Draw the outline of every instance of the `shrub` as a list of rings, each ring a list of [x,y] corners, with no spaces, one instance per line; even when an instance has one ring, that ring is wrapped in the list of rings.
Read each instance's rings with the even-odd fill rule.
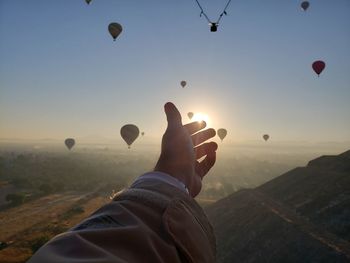
[[[34,254],[40,247],[41,247],[50,240],[50,237],[46,235],[44,235],[32,241],[31,245],[31,249]]]
[[[4,248],[8,247],[8,244],[5,242],[1,242],[0,240],[0,250],[4,249]]]

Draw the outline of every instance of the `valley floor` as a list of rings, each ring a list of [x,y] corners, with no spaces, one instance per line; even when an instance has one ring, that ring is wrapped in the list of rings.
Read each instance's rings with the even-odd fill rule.
[[[9,244],[5,249],[0,250],[1,263],[25,262],[32,254],[32,248],[42,240],[46,240],[68,229],[76,224],[89,215],[104,204],[108,202],[109,198],[101,197],[98,193],[82,194],[70,192],[66,193],[49,195],[33,201],[24,204],[18,207],[11,208],[0,212],[0,241]],[[79,210],[76,209],[78,206]]]

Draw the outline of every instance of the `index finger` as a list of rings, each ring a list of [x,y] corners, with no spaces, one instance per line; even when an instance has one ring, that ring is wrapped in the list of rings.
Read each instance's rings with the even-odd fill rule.
[[[196,122],[189,123],[185,125],[184,126],[185,129],[187,129],[188,133],[191,135],[197,132],[206,127],[206,122],[204,121],[200,121],[202,122],[194,121]]]

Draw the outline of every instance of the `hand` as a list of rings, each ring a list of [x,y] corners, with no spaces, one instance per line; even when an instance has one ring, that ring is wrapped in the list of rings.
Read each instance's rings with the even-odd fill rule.
[[[194,197],[198,195],[201,190],[202,184],[202,179],[208,172],[214,164],[216,160],[216,152],[218,145],[214,142],[203,143],[216,135],[215,129],[208,129],[201,131],[206,125],[205,121],[199,122],[194,122],[184,125],[182,125],[181,115],[175,105],[169,102],[164,105],[168,125],[162,139],[161,154],[154,170],[166,173],[176,178],[185,184],[191,196]],[[200,162],[196,161],[204,156],[207,156]]]

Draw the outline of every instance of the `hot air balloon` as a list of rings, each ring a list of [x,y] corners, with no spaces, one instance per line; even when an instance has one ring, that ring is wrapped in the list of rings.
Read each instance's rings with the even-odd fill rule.
[[[92,0],[85,0],[88,5],[89,5]]]
[[[145,132],[141,132],[141,135],[144,136]]]
[[[188,112],[187,115],[189,117],[190,121],[194,115],[194,113],[192,112]]]
[[[301,9],[302,7],[303,11],[306,11],[309,7],[310,5],[308,1],[303,1],[301,4]]]
[[[318,75],[319,76],[324,69],[326,65],[325,62],[324,62],[320,60],[313,62],[312,67],[316,74],[317,73]]]
[[[222,128],[221,128],[217,130],[217,134],[221,140],[222,142],[223,140],[226,136],[227,134],[227,130]]]
[[[187,82],[185,81],[181,81],[180,83],[183,88],[187,85]]]
[[[114,41],[116,40],[116,39],[122,31],[122,26],[118,23],[110,23],[108,27],[108,30],[111,35],[112,36]]]
[[[127,124],[122,127],[120,131],[121,136],[127,144],[129,149],[130,149],[131,144],[134,142],[139,135],[139,131],[138,127],[132,124]]]
[[[270,136],[268,134],[265,134],[264,133],[263,138],[266,142],[268,140]]]
[[[72,138],[68,138],[65,140],[65,144],[68,149],[71,150],[75,144],[75,140]]]

